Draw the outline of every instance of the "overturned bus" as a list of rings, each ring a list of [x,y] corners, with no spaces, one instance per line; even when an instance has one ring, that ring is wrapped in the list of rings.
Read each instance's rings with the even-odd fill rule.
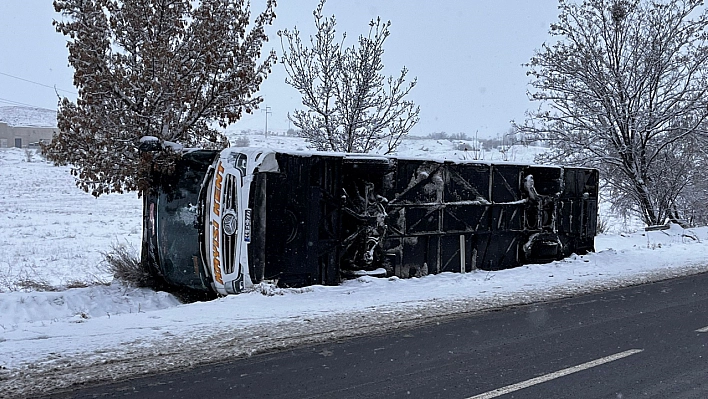
[[[281,286],[333,285],[348,277],[364,275],[411,277],[444,272],[469,272],[477,269],[496,270],[559,259],[574,253],[581,254],[594,249],[598,203],[598,171],[594,169],[462,161],[458,162],[356,154],[288,152],[254,148],[229,148],[221,151],[185,150],[172,174],[152,176],[153,188],[144,198],[142,264],[169,290],[184,290],[211,295],[236,294],[262,281],[275,282]]]

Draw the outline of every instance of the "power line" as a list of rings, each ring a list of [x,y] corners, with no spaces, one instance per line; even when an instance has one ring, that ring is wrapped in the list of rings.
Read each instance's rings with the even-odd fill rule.
[[[72,91],[60,89],[53,86],[48,85],[30,80],[12,75],[6,73],[0,72],[0,75],[6,76],[12,78],[44,87],[53,89],[57,91],[60,91],[72,94],[79,94],[73,91]]]
[[[15,101],[2,98],[0,98],[0,103],[4,103],[12,105],[18,105],[30,107],[47,110],[53,111],[57,111],[55,109],[51,109],[34,105]]]

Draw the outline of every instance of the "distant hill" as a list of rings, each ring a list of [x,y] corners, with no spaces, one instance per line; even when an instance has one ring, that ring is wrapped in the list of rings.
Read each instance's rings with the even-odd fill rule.
[[[14,106],[5,106],[0,108],[0,121],[14,127],[57,127],[57,111],[41,108]]]

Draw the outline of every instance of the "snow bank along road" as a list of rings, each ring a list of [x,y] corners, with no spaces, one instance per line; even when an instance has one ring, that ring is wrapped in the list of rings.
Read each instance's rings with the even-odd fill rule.
[[[705,260],[706,251],[703,240],[699,243],[662,245],[662,251],[643,249],[621,251],[609,250],[544,265],[533,265],[492,273],[480,272],[463,275],[450,273],[408,280],[362,278],[334,287],[312,287],[307,290],[276,290],[274,297],[255,292],[228,297],[205,303],[173,306],[160,310],[118,313],[104,316],[89,312],[90,316],[9,324],[0,333],[0,359],[8,364],[0,373],[0,397],[36,397],[58,389],[66,389],[79,384],[115,381],[153,373],[174,371],[271,351],[427,324],[484,310],[551,300],[655,280],[706,271]],[[110,290],[123,292],[135,301],[138,297],[135,292],[117,287],[100,287],[110,294],[105,297],[98,296],[95,289],[70,290],[63,293],[10,293],[3,297],[9,300],[24,300],[28,310],[49,298],[53,305],[61,298],[63,308],[74,296],[100,303],[104,310],[107,301],[126,300]],[[512,350],[498,355],[517,357],[520,352]],[[619,237],[612,240],[616,246],[623,244]]]
[[[708,368],[706,342],[708,335],[708,273],[672,280],[551,302],[515,307],[501,311],[468,316],[387,333],[322,344],[135,380],[72,392],[70,397],[184,398],[226,396],[244,398],[281,397],[335,398],[397,397],[489,399],[511,393],[520,398],[708,397]]]

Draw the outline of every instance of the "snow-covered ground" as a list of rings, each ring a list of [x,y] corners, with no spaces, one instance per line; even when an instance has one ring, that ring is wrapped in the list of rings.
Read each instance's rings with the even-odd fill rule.
[[[0,121],[6,123],[11,126],[20,127],[57,127],[57,112],[54,110],[39,108],[20,106],[4,106],[0,108]]]
[[[136,194],[110,195],[96,199],[76,189],[66,167],[55,167],[20,149],[1,149],[0,154],[0,397],[33,396],[82,382],[108,381],[130,375],[177,369],[204,362],[249,355],[264,350],[414,325],[436,318],[549,299],[708,271],[708,227],[686,230],[673,226],[670,230],[647,232],[624,225],[621,232],[596,237],[597,252],[542,265],[530,265],[503,271],[460,274],[446,273],[411,279],[361,277],[335,287],[314,286],[301,289],[278,289],[264,285],[256,291],[203,303],[183,304],[169,294],[127,287],[113,280],[102,264],[102,254],[121,242],[139,249],[141,204]],[[406,140],[399,155],[465,159],[470,153],[454,150],[456,144],[447,140]],[[272,135],[266,144],[275,148],[306,148],[300,139]],[[518,147],[511,162],[530,162],[539,149]],[[505,157],[495,152],[487,152],[484,160],[497,162]],[[263,136],[249,136],[250,146],[262,145]]]

